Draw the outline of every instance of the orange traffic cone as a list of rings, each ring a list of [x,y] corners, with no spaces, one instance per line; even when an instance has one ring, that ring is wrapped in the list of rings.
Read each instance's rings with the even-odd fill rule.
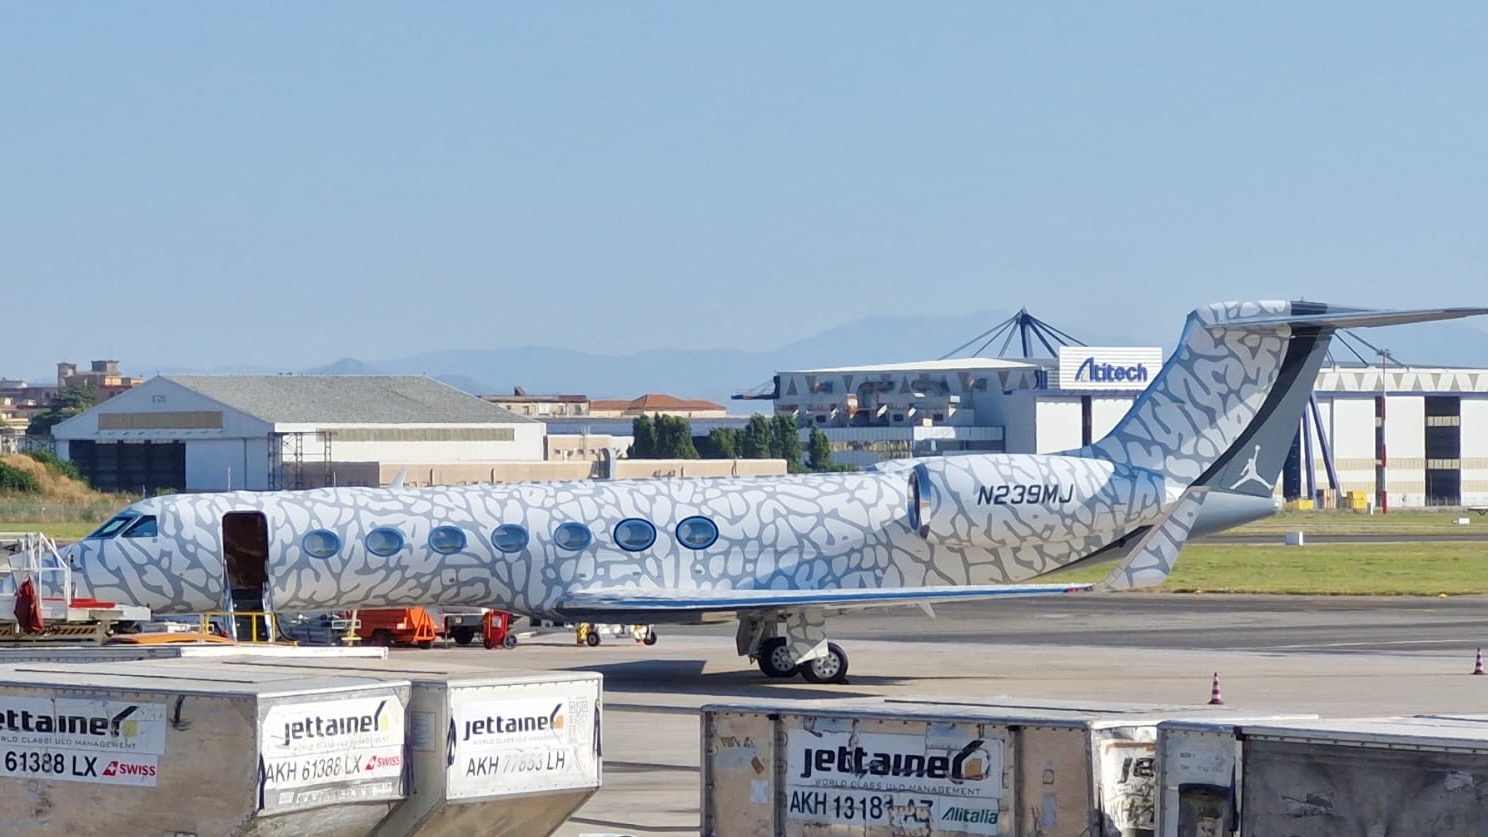
[[[1474,675],[1483,675],[1488,674],[1484,669],[1482,649],[1478,647],[1476,656],[1474,669],[1472,673]]]
[[[1215,671],[1213,678],[1211,693],[1211,697],[1208,703],[1210,705],[1223,705],[1224,702],[1221,696],[1219,676]]]

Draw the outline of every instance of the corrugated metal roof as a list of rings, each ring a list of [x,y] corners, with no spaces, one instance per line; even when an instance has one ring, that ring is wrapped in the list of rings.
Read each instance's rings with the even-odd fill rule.
[[[168,375],[164,378],[237,410],[267,422],[289,424],[367,423],[372,424],[428,423],[479,424],[532,423],[529,419],[431,378],[420,376],[329,375]]]

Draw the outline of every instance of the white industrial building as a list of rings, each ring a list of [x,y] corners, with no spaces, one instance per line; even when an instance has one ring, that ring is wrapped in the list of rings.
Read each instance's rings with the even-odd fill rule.
[[[778,372],[771,394],[776,414],[794,415],[803,428],[819,427],[832,442],[834,461],[864,466],[885,459],[967,451],[1048,452],[1077,448],[1101,437],[1115,425],[1163,364],[1164,351],[1157,347],[1061,346],[1055,359],[972,358]],[[1276,491],[1287,499],[1341,496],[1353,491],[1394,507],[1488,505],[1488,370],[1394,366],[1388,367],[1326,366],[1317,376],[1313,401]],[[1299,455],[1305,441],[1312,453],[1310,460]],[[1384,413],[1382,435],[1375,417]]]
[[[331,484],[376,484],[384,466],[444,464],[473,465],[544,460],[544,425],[432,379],[418,376],[240,375],[170,375],[156,377],[54,427],[58,455],[74,461],[96,489],[136,492],[295,488]]]

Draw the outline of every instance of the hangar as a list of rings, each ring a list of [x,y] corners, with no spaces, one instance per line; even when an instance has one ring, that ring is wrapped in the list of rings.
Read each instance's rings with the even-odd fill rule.
[[[1161,347],[1087,346],[1023,312],[977,339],[1023,331],[1024,357],[994,358],[975,356],[891,364],[778,371],[769,387],[735,395],[737,399],[770,399],[776,414],[793,415],[803,428],[820,428],[832,443],[834,461],[866,466],[885,459],[974,451],[1046,453],[1086,446],[1110,431],[1161,367],[1166,353]],[[1275,492],[1285,500],[1308,500],[1320,507],[1334,508],[1352,497],[1352,507],[1488,506],[1488,370],[1403,365],[1360,338],[1344,332],[1336,355],[1318,372],[1312,399]],[[1033,357],[1031,348],[1041,343],[1051,357]],[[1364,362],[1369,354],[1382,355],[1379,366]]]
[[[54,427],[58,455],[73,461],[96,489],[151,494],[164,491],[303,488],[324,485],[381,484],[387,467],[457,463],[462,466],[544,460],[544,425],[424,376],[244,375],[167,375],[155,377]]]

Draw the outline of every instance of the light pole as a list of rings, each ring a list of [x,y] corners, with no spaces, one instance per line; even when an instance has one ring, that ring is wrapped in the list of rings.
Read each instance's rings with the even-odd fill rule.
[[[1381,360],[1380,394],[1377,403],[1377,445],[1378,455],[1376,473],[1377,495],[1377,503],[1382,514],[1388,514],[1388,491],[1386,485],[1387,469],[1386,422],[1387,379],[1388,365],[1391,356],[1390,349],[1378,349],[1377,353]]]

